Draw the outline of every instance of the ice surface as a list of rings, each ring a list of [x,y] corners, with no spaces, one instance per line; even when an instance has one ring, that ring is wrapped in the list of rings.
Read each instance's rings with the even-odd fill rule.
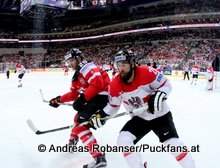
[[[70,155],[64,152],[49,152],[48,150],[52,144],[56,146],[64,146],[68,141],[70,129],[53,133],[41,135],[37,135],[26,125],[26,120],[30,118],[39,130],[46,130],[64,126],[71,125],[75,113],[71,107],[61,106],[56,109],[43,102],[39,93],[39,89],[43,89],[45,99],[49,99],[68,92],[70,87],[72,74],[65,76],[61,73],[44,72],[46,73],[26,73],[23,79],[23,88],[17,88],[17,74],[11,74],[10,79],[6,79],[5,74],[0,74],[0,154],[0,168],[81,168],[83,164],[89,163],[92,159],[89,154],[80,152]],[[184,81],[180,78],[169,77],[174,88],[167,101],[171,108],[178,133],[181,139],[189,148],[199,145],[199,152],[195,152],[191,153],[198,167],[199,168],[219,168],[219,164],[220,126],[219,122],[220,114],[220,92],[205,91],[205,81],[199,80],[197,86],[192,86],[189,81]],[[115,146],[119,131],[130,117],[127,116],[116,119],[107,122],[105,126],[97,131],[93,131],[100,145],[107,145]],[[143,161],[147,161],[149,168],[181,168],[169,153],[151,152],[147,150],[141,153]],[[112,153],[106,153],[106,157],[108,162],[108,168],[127,168],[128,166],[121,153]],[[152,146],[160,146],[158,139],[153,133],[149,133],[136,145],[144,144],[148,144]],[[38,146],[43,143],[47,148],[46,152],[38,152]]]

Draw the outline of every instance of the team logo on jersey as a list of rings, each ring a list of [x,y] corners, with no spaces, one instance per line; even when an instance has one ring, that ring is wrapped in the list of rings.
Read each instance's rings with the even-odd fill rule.
[[[128,99],[129,104],[134,108],[136,109],[137,108],[142,107],[142,102],[140,98],[141,97],[130,97],[132,98]]]

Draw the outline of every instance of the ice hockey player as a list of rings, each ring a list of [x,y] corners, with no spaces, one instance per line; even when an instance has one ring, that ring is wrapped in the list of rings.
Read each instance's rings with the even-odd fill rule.
[[[212,65],[210,64],[208,68],[207,67],[206,76],[206,89],[209,90],[213,90],[213,86],[214,72]]]
[[[64,69],[64,76],[67,76],[68,74],[69,69],[68,66],[65,66]]]
[[[192,74],[192,80],[191,85],[194,83],[195,86],[197,84],[198,76],[199,76],[200,68],[198,65],[193,65],[191,70]]]
[[[131,118],[124,126],[121,130],[117,142],[117,146],[133,146],[152,130],[156,134],[160,141],[164,146],[181,147],[182,150],[176,150],[171,152],[179,164],[184,168],[196,168],[193,159],[181,140],[180,140],[176,130],[170,110],[166,100],[167,99],[172,87],[168,79],[161,73],[160,73],[154,68],[146,66],[135,66],[135,57],[131,51],[127,50],[125,51],[120,51],[115,58],[119,71],[119,75],[114,80],[110,82],[109,89],[109,103],[104,109],[100,111],[90,119],[90,123],[96,128],[101,127],[105,122],[99,119],[114,114],[118,111],[121,104],[123,104],[126,110],[130,111],[141,107],[145,107],[149,110],[143,110],[142,112],[134,113]],[[146,165],[142,163],[140,154],[138,151],[134,152],[130,151],[123,154],[130,168],[145,168]]]
[[[18,72],[18,87],[22,87],[22,79],[25,73],[25,68],[22,64],[18,63],[16,67],[16,71]]]
[[[84,60],[79,49],[75,48],[69,51],[65,56],[65,60],[72,68],[75,72],[72,78],[72,84],[69,92],[61,96],[57,96],[56,98],[51,99],[49,105],[55,108],[59,106],[59,103],[74,101],[73,107],[77,112],[74,118],[75,125],[89,120],[93,114],[95,114],[98,110],[102,109],[107,105],[108,99],[108,87],[110,80],[109,76],[108,76],[107,72],[97,67],[94,63],[90,61]],[[105,168],[107,165],[105,154],[95,151],[93,153],[92,149],[93,145],[97,143],[97,142],[90,129],[92,127],[89,125],[83,125],[81,126],[77,126],[72,129],[69,141],[69,145],[76,145],[79,138],[82,142],[82,143],[88,147],[90,153],[94,159],[94,162],[83,166],[83,168]]]

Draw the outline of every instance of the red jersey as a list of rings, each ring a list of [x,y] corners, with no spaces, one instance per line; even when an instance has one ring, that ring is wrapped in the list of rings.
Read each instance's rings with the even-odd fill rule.
[[[130,111],[137,108],[146,106],[148,100],[151,94],[157,90],[159,90],[169,94],[172,88],[167,78],[163,74],[159,72],[155,69],[151,67],[145,66],[139,66],[135,68],[135,75],[134,80],[130,83],[129,84],[125,83],[121,80],[120,75],[117,75],[115,79],[110,83],[109,88],[109,101],[108,105],[104,108],[104,110],[107,114],[112,115],[116,113],[119,109],[121,104],[122,103],[127,111]],[[162,111],[153,114],[146,112],[147,111],[138,114],[134,114],[146,120],[151,120],[158,117],[162,116],[169,112],[169,108],[166,102],[167,101],[163,101],[163,107]]]
[[[61,96],[61,102],[67,102],[76,100],[80,93],[84,92],[85,98],[88,101],[92,98],[98,94],[103,95],[107,95],[108,86],[110,81],[110,79],[106,71],[103,70],[98,67],[92,62],[88,62],[88,63],[83,64],[79,71],[77,69],[72,79],[72,84],[69,92]]]

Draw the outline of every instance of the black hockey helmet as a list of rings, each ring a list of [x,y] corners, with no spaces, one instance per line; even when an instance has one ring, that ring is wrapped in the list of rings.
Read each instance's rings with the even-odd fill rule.
[[[82,53],[78,48],[72,48],[71,50],[66,53],[64,57],[65,61],[66,61],[72,58],[76,58],[78,61],[79,62],[83,61],[82,60],[81,52]]]
[[[131,50],[127,49],[128,50],[122,50],[118,52],[115,58],[115,62],[117,63],[123,61],[127,61],[129,64],[136,63],[136,58],[134,54]]]

